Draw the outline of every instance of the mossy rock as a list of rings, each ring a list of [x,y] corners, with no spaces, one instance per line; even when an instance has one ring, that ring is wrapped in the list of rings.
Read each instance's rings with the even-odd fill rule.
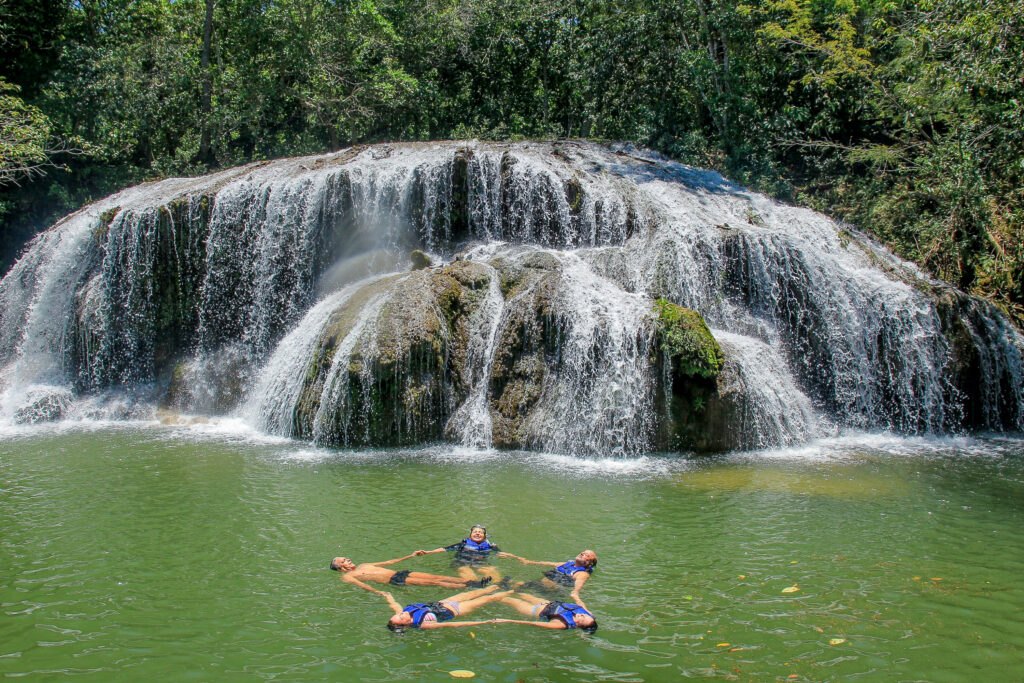
[[[505,299],[510,300],[522,292],[528,289],[548,272],[559,270],[560,265],[558,259],[552,254],[541,251],[527,252],[517,258],[495,258],[488,263],[498,272],[500,278],[499,285]]]
[[[509,302],[504,323],[498,337],[489,390],[493,446],[500,448],[518,448],[529,447],[528,426],[541,395],[548,375],[559,362],[558,348],[563,341],[562,323],[555,311],[554,299],[561,285],[560,273],[525,269],[531,276],[516,297]]]
[[[101,244],[105,243],[109,234],[110,227],[114,219],[121,210],[120,205],[109,209],[101,213],[99,217],[99,223],[93,229],[93,236],[97,244]]]
[[[579,180],[574,178],[567,181],[565,185],[565,197],[571,214],[575,216],[579,215],[582,208],[584,193],[583,188]]]
[[[410,255],[413,270],[419,270],[431,267],[433,263],[432,259],[420,250],[413,250]]]
[[[309,439],[315,432],[324,444],[347,446],[393,446],[413,444],[442,438],[444,426],[454,407],[465,398],[468,383],[463,375],[468,338],[467,321],[478,305],[482,294],[463,283],[486,288],[490,275],[483,265],[466,263],[381,279],[361,289],[332,315],[311,357],[293,421],[295,435]],[[320,403],[338,348],[366,315],[373,316],[354,343],[337,380],[337,404],[321,408]],[[380,302],[374,312],[365,309],[374,299]],[[318,413],[324,421],[318,429],[314,429]]]
[[[695,311],[683,308],[664,299],[658,299],[655,304],[655,311],[658,317],[658,331],[662,349],[671,360],[674,373],[685,376],[696,376],[713,379],[720,372],[724,359],[721,349],[701,315]]]

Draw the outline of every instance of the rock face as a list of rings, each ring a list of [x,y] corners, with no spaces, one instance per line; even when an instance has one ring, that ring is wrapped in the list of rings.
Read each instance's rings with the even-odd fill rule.
[[[359,147],[324,156],[256,163],[198,179],[173,179],[132,188],[71,215],[41,235],[0,284],[0,420],[37,422],[77,415],[118,418],[153,414],[154,403],[182,414],[239,414],[267,432],[343,447],[408,445],[445,439],[471,446],[542,450],[580,455],[636,455],[653,451],[710,451],[787,446],[843,428],[891,430],[909,434],[1024,428],[1024,338],[997,309],[925,276],[857,233],[813,212],[777,204],[712,174],[630,148],[571,142],[501,144],[466,142]]]
[[[294,415],[294,435],[305,438],[314,438],[322,443],[351,446],[368,445],[405,445],[440,439],[454,407],[466,397],[467,385],[463,363],[468,343],[466,327],[490,278],[478,264],[456,263],[449,266],[417,271],[409,275],[382,279],[359,289],[329,320],[315,346],[305,374]]]
[[[489,389],[492,424],[492,443],[498,448],[520,448],[529,446],[529,433],[526,427],[541,395],[551,365],[558,363],[559,323],[551,304],[559,283],[556,259],[545,254],[538,254],[519,263],[500,260],[494,265],[501,275],[501,289],[508,305],[508,312],[497,342]]]
[[[662,366],[658,374],[663,380],[662,394],[665,398],[664,412],[665,418],[661,423],[661,445],[667,450],[726,450],[740,445],[735,426],[736,401],[742,397],[743,391],[737,391],[735,370],[722,373],[725,360],[721,349],[701,315],[660,298],[656,303],[658,346],[661,352],[656,361]]]

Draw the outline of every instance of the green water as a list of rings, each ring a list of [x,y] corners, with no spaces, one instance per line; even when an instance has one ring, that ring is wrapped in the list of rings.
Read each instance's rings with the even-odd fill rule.
[[[959,681],[1024,680],[1024,584],[1019,577],[1024,557],[1024,444],[1007,440],[916,441],[878,438],[827,443],[798,451],[700,460],[585,461],[531,454],[483,454],[442,447],[413,452],[331,453],[291,443],[260,443],[247,438],[155,427],[15,433],[0,440],[0,675],[45,680],[217,680],[446,681],[448,669],[470,669],[483,681],[625,681],[724,680]],[[537,559],[564,561],[586,546],[596,549],[601,560],[583,595],[601,623],[594,637],[506,624],[394,635],[383,627],[390,612],[381,598],[343,583],[326,565],[338,553],[373,562],[456,541],[476,522],[487,523],[493,540],[509,551]],[[436,589],[393,588],[401,603],[444,598]],[[449,574],[446,557],[435,555],[410,561],[404,567]],[[507,607],[491,604],[475,614],[481,618],[514,616]],[[498,566],[523,579],[537,572],[511,561]]]

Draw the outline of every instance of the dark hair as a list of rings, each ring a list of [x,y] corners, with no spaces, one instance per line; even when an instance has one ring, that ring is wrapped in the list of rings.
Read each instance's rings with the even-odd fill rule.
[[[387,628],[395,633],[402,633],[407,630],[408,626],[404,624],[397,624],[389,620],[387,623]]]
[[[593,626],[584,627],[580,627],[580,630],[584,633],[590,635],[594,634],[598,629],[598,625],[595,619]]]

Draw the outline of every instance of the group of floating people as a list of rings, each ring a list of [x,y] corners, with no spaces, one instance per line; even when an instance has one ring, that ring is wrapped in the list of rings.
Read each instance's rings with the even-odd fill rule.
[[[387,627],[397,633],[411,628],[428,629],[446,627],[461,627],[495,623],[525,624],[550,629],[578,629],[587,634],[597,632],[597,622],[580,597],[580,591],[591,575],[597,563],[597,555],[591,550],[584,550],[573,559],[563,563],[530,560],[502,551],[488,540],[486,527],[474,524],[468,537],[457,543],[432,550],[417,550],[409,555],[388,561],[356,564],[348,557],[335,557],[330,568],[341,572],[344,580],[385,598],[394,615],[388,620]],[[433,586],[464,591],[434,602],[409,604],[403,607],[390,592],[373,588],[366,581],[394,585]],[[448,576],[408,570],[396,571],[387,567],[415,557],[444,552],[455,553],[452,564],[459,576]],[[539,580],[514,582],[489,563],[490,555],[518,560],[524,564],[551,567]],[[496,602],[504,603],[531,620],[497,618],[483,621],[455,621],[456,617],[466,615],[484,605]],[[573,602],[545,599],[524,591],[528,589],[548,592],[570,588]]]

